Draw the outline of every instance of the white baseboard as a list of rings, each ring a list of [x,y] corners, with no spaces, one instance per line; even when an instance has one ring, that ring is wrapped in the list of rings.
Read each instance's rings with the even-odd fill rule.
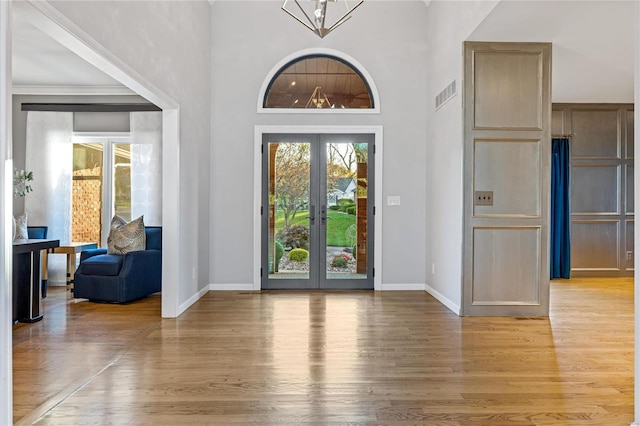
[[[195,294],[193,296],[183,303],[178,307],[178,311],[176,317],[180,316],[183,312],[184,312],[192,305],[205,295],[209,291],[209,287],[205,287],[201,289]]]
[[[254,287],[252,283],[245,284],[241,283],[229,284],[216,283],[216,284],[211,283],[208,289],[211,291],[253,291]]]
[[[459,316],[461,315],[461,307],[453,302],[442,294],[427,284],[425,286],[425,291],[427,292],[436,299],[444,305],[454,313]]]
[[[425,285],[421,283],[393,283],[395,284],[381,283],[381,291],[425,291]]]
[[[208,286],[211,291],[255,291],[253,284],[249,283],[245,284],[239,283],[232,284],[212,283]],[[382,283],[381,291],[425,291],[425,285],[420,283],[409,283],[387,284]]]

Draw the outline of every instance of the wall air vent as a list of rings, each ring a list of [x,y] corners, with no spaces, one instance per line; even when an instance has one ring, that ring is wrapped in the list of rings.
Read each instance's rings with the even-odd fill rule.
[[[435,101],[435,106],[436,110],[440,108],[443,105],[450,99],[456,95],[456,80],[454,80],[443,90],[436,96]]]

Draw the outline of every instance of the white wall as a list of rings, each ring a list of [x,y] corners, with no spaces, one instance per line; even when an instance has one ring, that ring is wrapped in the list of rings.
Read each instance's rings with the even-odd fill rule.
[[[427,110],[426,121],[428,130],[427,143],[427,166],[428,172],[426,194],[427,204],[426,255],[425,270],[428,291],[455,312],[459,313],[462,303],[463,185],[463,111],[462,107],[463,43],[469,35],[496,5],[498,1],[462,1],[458,2],[432,1],[428,7],[426,25],[428,32],[426,39],[429,54],[428,61]],[[439,109],[435,111],[435,96],[455,79],[458,94]],[[432,264],[435,270],[432,274]]]
[[[11,156],[11,65],[12,60],[11,47],[11,2],[2,1],[0,5],[0,199],[3,200],[0,210],[0,372],[0,424],[11,424],[13,420],[12,363],[12,285],[8,284],[12,281],[11,272],[11,241],[9,227],[10,213],[5,200],[10,200],[8,179],[12,176],[13,166]]]
[[[423,2],[382,1],[366,2],[354,12],[353,18],[322,40],[280,9],[281,1],[232,2],[217,1],[212,6],[213,82],[213,142],[211,156],[212,181],[210,275],[213,286],[240,287],[253,283],[253,175],[261,171],[253,169],[254,125],[384,125],[384,169],[382,179],[383,195],[401,195],[402,206],[386,207],[381,199],[376,201],[377,207],[384,209],[383,237],[382,260],[382,288],[398,288],[409,285],[423,286],[425,281],[424,269],[426,228],[425,201],[427,170],[425,166],[427,131],[425,120],[428,108],[425,99],[427,83],[426,7]],[[279,61],[295,52],[316,47],[332,49],[345,53],[363,65],[375,81],[380,97],[381,114],[257,114],[256,110],[259,90],[266,76]]]
[[[178,304],[182,305],[193,297],[201,289],[208,286],[209,279],[206,265],[209,259],[209,185],[210,109],[211,59],[210,32],[210,4],[205,1],[82,1],[56,1],[50,3],[103,46],[146,80],[152,83],[178,103],[180,108],[180,168],[179,200],[163,200],[164,203],[176,203],[179,207],[180,224],[178,232],[179,238],[179,270],[179,283]],[[197,278],[192,278],[192,270],[197,270]]]
[[[471,41],[552,42],[552,103],[633,103],[634,64],[632,52],[634,48],[634,28],[636,23],[635,8],[637,2],[605,0],[595,1],[502,1],[469,37]]]

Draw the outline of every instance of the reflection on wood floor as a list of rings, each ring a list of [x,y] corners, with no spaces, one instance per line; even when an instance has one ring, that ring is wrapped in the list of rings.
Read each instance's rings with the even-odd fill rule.
[[[222,425],[249,423],[264,425],[336,424],[399,425],[623,425],[633,422],[633,279],[576,279],[551,282],[552,304],[550,318],[459,318],[425,292],[320,292],[316,291],[210,292],[177,319],[160,319],[160,295],[122,306],[69,301],[63,292],[53,287],[44,303],[44,321],[14,326],[14,418],[17,424],[79,425],[83,424]]]

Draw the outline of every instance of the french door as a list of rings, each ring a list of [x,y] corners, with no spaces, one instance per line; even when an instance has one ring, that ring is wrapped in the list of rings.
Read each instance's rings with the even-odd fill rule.
[[[374,172],[374,134],[264,134],[262,149],[262,282],[261,289],[373,289]]]

